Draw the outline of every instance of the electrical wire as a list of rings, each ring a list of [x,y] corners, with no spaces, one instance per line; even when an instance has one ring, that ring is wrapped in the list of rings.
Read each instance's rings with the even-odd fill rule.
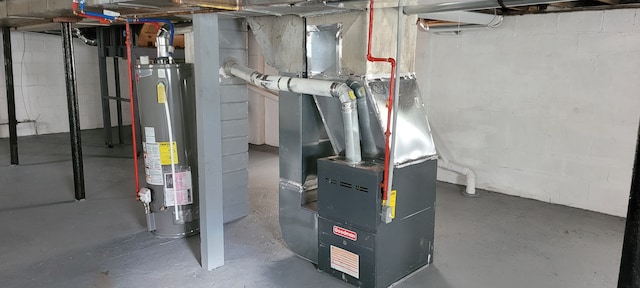
[[[26,101],[24,91],[23,78],[24,80],[24,73],[25,67],[24,62],[26,51],[26,38],[25,33],[27,32],[22,32],[22,45],[23,43],[20,64],[20,68],[21,66],[20,73],[20,90],[22,101],[25,111],[26,116],[30,120],[32,120]],[[36,136],[37,134],[37,128],[36,129]],[[37,126],[37,122],[35,125]]]

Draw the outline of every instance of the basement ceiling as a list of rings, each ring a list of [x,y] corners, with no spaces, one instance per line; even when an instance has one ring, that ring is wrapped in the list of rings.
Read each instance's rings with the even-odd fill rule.
[[[87,0],[87,11],[101,12],[105,9],[119,12],[123,15],[135,15],[139,17],[163,17],[174,16],[176,20],[186,20],[180,16],[186,14],[228,11],[241,16],[266,15],[278,15],[294,14],[302,16],[309,16],[345,12],[351,10],[364,10],[369,2],[365,0],[345,0],[341,1],[321,0],[302,1],[298,0]],[[74,17],[71,5],[73,0],[0,0],[0,26],[23,27],[22,30],[42,30],[44,26],[56,29],[57,25],[53,23],[55,17]],[[628,8],[640,8],[640,0],[580,0],[554,3],[482,10],[478,10],[474,12],[503,15],[515,15],[560,12]],[[375,5],[388,7],[397,6],[397,0],[377,0]],[[439,3],[443,1],[429,0],[403,0],[408,4],[416,5],[420,3]],[[94,20],[83,20],[79,26],[94,25],[102,25]],[[499,4],[503,0],[494,0]]]

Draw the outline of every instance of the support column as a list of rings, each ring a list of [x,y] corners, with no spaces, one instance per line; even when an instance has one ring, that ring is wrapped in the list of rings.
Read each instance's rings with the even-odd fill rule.
[[[14,86],[12,57],[10,27],[2,27],[4,60],[5,72],[6,88],[9,128],[9,134],[10,142],[9,140],[10,149],[11,165],[19,165],[18,152],[17,125],[15,102],[15,95]]]
[[[115,93],[117,100],[116,99],[117,115],[118,131],[118,135],[119,145],[124,143],[123,139],[124,135],[123,128],[123,121],[122,104],[121,89],[120,78],[119,57],[114,57],[113,68],[114,66],[114,71]]]
[[[71,23],[67,22],[61,22],[61,27],[62,33],[66,86],[70,134],[74,180],[75,200],[81,200],[85,199],[85,191],[83,165],[80,129],[79,110],[77,90],[75,64],[74,55],[73,40],[71,30]]]
[[[96,29],[98,46],[98,64],[100,83],[101,98],[103,118],[103,124],[105,135],[105,143],[109,148],[113,148],[113,142],[111,124],[111,113],[109,95],[108,80],[107,65],[106,61],[107,53],[107,41],[108,37],[105,32],[107,28],[99,27]]]
[[[618,283],[618,288],[640,288],[640,165],[640,128],[639,126],[636,152],[635,156],[629,201],[624,238]]]
[[[199,178],[200,220],[201,254],[201,265],[209,271],[224,265],[223,195],[222,176],[222,140],[220,82],[215,80],[220,65],[219,32],[219,18],[217,14],[193,14],[195,78],[196,84],[196,122]]]

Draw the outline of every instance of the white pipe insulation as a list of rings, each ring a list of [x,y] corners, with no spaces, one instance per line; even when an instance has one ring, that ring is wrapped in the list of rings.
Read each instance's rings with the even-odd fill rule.
[[[486,26],[490,26],[499,25],[503,20],[503,16],[501,15],[486,14],[482,13],[465,11],[451,11],[449,12],[440,12],[424,13],[418,14],[419,18],[452,22],[465,24],[469,24]]]
[[[342,104],[342,114],[344,123],[345,137],[345,152],[346,160],[351,163],[356,163],[361,162],[360,136],[356,97],[354,92],[346,83],[322,80],[265,75],[253,69],[239,65],[235,60],[228,60],[224,66],[224,73],[235,76],[259,87],[274,90],[328,97],[335,97],[339,99]]]

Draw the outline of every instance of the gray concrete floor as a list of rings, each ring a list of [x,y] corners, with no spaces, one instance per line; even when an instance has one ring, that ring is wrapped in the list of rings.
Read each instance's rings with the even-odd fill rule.
[[[278,161],[277,150],[253,146],[250,152],[250,215],[225,226],[225,266],[209,273],[199,266],[199,238],[177,239],[158,239],[145,231],[143,208],[134,198],[130,144],[110,149],[104,147],[101,130],[83,131],[87,200],[80,202],[73,201],[72,174],[67,134],[61,134],[20,138],[21,166],[9,166],[8,139],[0,139],[0,282],[2,287],[311,287],[352,287],[315,269],[313,265],[297,257],[288,250],[281,237],[277,219]],[[536,287],[615,287],[625,219],[483,191],[478,198],[462,197],[458,186],[439,183],[437,192],[435,262],[396,287]]]

